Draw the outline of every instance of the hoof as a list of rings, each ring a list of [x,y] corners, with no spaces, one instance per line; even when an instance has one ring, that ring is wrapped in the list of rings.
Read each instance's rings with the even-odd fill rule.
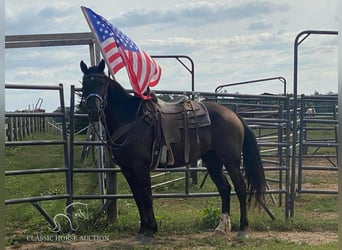
[[[137,233],[134,237],[133,239],[136,241],[138,241],[142,243],[143,244],[151,244],[155,242],[155,240],[154,236],[149,236],[142,233]]]
[[[238,231],[237,236],[237,238],[241,239],[245,239],[249,238],[249,236],[247,232],[243,231]]]
[[[154,243],[155,241],[155,240],[154,236],[148,236],[144,235],[140,240],[141,243],[145,245],[149,245]]]
[[[221,236],[222,237],[226,236],[226,232],[224,232],[224,231],[219,229],[215,229],[213,233],[213,236],[217,237],[215,236]]]
[[[137,233],[134,237],[133,239],[139,241],[141,241],[144,236],[144,234],[142,233]]]

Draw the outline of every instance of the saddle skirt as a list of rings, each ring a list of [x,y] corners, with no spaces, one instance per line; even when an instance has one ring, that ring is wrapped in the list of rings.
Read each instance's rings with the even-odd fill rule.
[[[211,123],[210,117],[207,109],[204,103],[188,100],[187,96],[180,96],[168,102],[167,102],[157,98],[154,100],[145,102],[144,109],[145,114],[148,114],[145,120],[149,123],[153,123],[155,130],[160,130],[160,136],[158,136],[158,132],[154,133],[157,135],[155,139],[158,143],[164,146],[160,148],[166,147],[166,150],[160,150],[158,164],[167,165],[174,165],[174,159],[171,146],[172,143],[184,143],[184,162],[189,163],[190,144],[189,130],[196,129],[197,137],[199,143],[198,128],[209,126]],[[166,157],[160,155],[163,151],[167,153]],[[155,155],[156,155],[156,152],[151,152]]]
[[[189,122],[189,128],[195,128],[207,126],[211,124],[210,118],[206,107],[203,103],[195,101],[188,100],[187,96],[180,96],[174,100],[169,101],[171,102],[166,102],[160,99],[159,98],[157,102],[158,108],[163,116],[167,118],[170,118],[176,121],[177,128],[184,128],[185,124],[184,118],[187,118]]]

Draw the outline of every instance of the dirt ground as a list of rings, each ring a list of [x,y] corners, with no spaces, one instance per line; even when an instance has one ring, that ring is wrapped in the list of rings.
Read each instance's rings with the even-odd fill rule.
[[[275,239],[293,242],[299,244],[316,245],[334,242],[338,241],[338,232],[287,232],[269,231],[267,232],[250,232],[250,238],[257,238],[267,240]],[[73,250],[95,250],[104,247],[108,247],[115,244],[123,246],[131,247],[132,249],[139,246],[143,246],[140,242],[136,241],[131,237],[127,237],[119,240],[99,241],[68,242],[66,243],[55,243],[51,242],[47,243],[34,243],[24,244],[19,248],[7,247],[6,250],[19,249],[26,250],[54,248],[55,249],[61,248]],[[156,242],[150,247],[153,248],[172,247],[172,245],[182,245],[182,242],[186,242],[190,238],[193,240],[213,237],[211,232],[182,236],[178,235],[165,237],[156,236]],[[228,246],[232,244],[230,239],[226,237]]]

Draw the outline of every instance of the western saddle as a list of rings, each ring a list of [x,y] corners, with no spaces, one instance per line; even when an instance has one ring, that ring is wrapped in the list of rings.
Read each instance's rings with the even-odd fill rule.
[[[179,96],[169,101],[164,101],[152,94],[154,98],[153,101],[145,102],[144,107],[144,113],[147,115],[145,120],[149,123],[154,125],[155,131],[155,137],[152,152],[152,159],[151,167],[154,168],[160,165],[174,165],[174,158],[171,146],[172,143],[177,143],[184,142],[184,159],[185,163],[189,163],[190,143],[189,131],[192,129],[196,129],[197,141],[199,143],[199,139],[198,130],[200,127],[209,126],[211,122],[206,106],[203,103],[189,100],[187,96]],[[183,131],[183,137],[181,132],[181,131]]]

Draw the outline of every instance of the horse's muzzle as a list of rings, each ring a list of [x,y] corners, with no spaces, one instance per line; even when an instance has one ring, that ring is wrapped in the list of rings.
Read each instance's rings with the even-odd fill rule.
[[[96,122],[100,121],[101,113],[101,111],[99,110],[91,109],[93,110],[88,110],[88,116],[91,122]]]
[[[85,99],[85,101],[87,105],[88,111],[88,115],[91,122],[98,122],[101,118],[101,112],[103,107],[103,103],[104,103],[103,99],[100,95],[95,93],[90,93]]]

